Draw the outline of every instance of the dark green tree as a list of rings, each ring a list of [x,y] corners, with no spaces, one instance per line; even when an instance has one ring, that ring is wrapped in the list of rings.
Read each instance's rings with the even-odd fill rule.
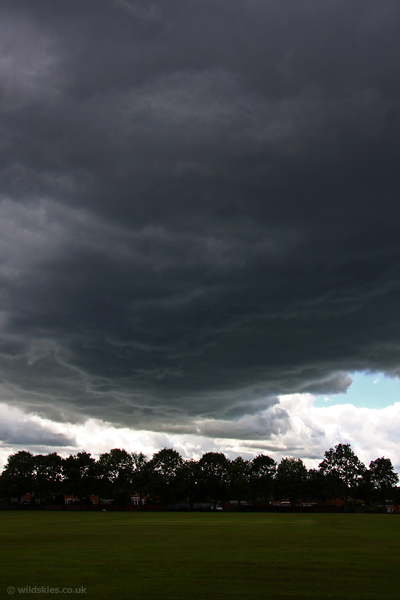
[[[264,504],[264,511],[272,495],[276,473],[277,465],[276,461],[268,455],[258,455],[250,462],[250,482],[252,495],[255,500],[262,499]]]
[[[350,444],[339,444],[325,452],[323,461],[318,465],[321,472],[326,478],[329,494],[331,498],[338,497],[343,499],[347,509],[348,498],[355,494],[366,470],[365,466],[356,455],[351,448]]]
[[[132,476],[132,491],[139,495],[139,509],[142,510],[144,506],[144,497],[147,493],[149,491],[151,470],[147,456],[141,452],[139,453],[134,452],[132,455],[132,465],[133,469]]]
[[[198,496],[199,492],[199,483],[201,476],[199,462],[193,459],[185,460],[179,468],[176,475],[176,490],[179,498],[189,503],[191,509]]]
[[[230,495],[231,499],[237,500],[240,509],[241,502],[250,496],[250,461],[245,460],[240,456],[229,462],[228,469],[228,482]]]
[[[391,459],[382,457],[370,462],[368,472],[368,478],[371,484],[373,497],[374,495],[378,501],[384,504],[387,499],[391,500],[393,499],[395,487],[399,480],[399,476],[394,470]]]
[[[229,481],[229,461],[223,453],[212,452],[204,453],[199,461],[201,482],[202,489],[204,494],[212,499],[214,510],[215,510],[218,503],[227,493]]]
[[[64,459],[55,452],[47,455],[36,455],[34,458],[34,493],[39,499],[41,505],[44,501],[51,505],[53,497],[61,493],[63,482],[63,465]]]
[[[296,503],[304,494],[307,477],[307,470],[303,462],[300,458],[287,457],[282,459],[278,466],[276,476],[276,488],[278,496],[282,499],[287,498],[291,505],[293,511],[294,511]]]
[[[9,456],[0,478],[0,486],[1,494],[9,499],[16,498],[20,501],[22,496],[33,491],[35,480],[35,458],[30,452],[21,450]]]
[[[309,500],[315,500],[319,504],[326,501],[330,495],[329,489],[327,486],[327,481],[325,476],[320,470],[316,469],[310,469],[307,474],[307,479],[306,479],[304,495]]]
[[[130,503],[130,499],[132,494],[134,466],[132,455],[123,449],[115,448],[108,452],[100,455],[97,465],[100,479],[102,484],[101,489],[103,495],[114,498],[115,501],[123,503]]]
[[[63,461],[63,466],[64,488],[65,493],[69,493],[76,496],[80,500],[82,509],[85,502],[88,507],[89,501],[88,496],[98,492],[99,485],[99,481],[97,465],[95,460],[90,453],[84,452],[80,452],[76,455],[71,455]]]
[[[151,490],[155,496],[158,496],[162,502],[168,504],[176,500],[177,490],[175,486],[177,473],[183,462],[181,455],[175,450],[171,448],[165,448],[154,454],[148,465],[150,472],[150,480]]]

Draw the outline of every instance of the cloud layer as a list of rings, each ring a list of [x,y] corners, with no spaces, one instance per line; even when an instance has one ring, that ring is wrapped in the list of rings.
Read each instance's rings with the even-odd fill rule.
[[[271,438],[287,426],[278,397],[284,394],[343,392],[350,384],[349,371],[368,370],[400,374],[399,273],[399,212],[400,76],[399,5],[392,1],[260,2],[256,0],[203,1],[62,0],[4,1],[0,9],[0,110],[2,133],[0,149],[0,400],[54,421],[81,423],[89,417],[142,430],[243,439]]]
[[[0,415],[3,421],[1,434],[6,441],[0,446],[0,464],[4,464],[8,456],[22,447],[36,454],[56,451],[64,456],[85,450],[96,456],[115,447],[124,448],[131,452],[142,452],[149,457],[163,447],[174,447],[185,458],[199,459],[206,451],[223,452],[232,459],[239,455],[249,459],[258,454],[268,454],[278,462],[284,457],[291,456],[303,459],[308,468],[316,468],[321,461],[325,451],[339,443],[349,443],[367,467],[371,461],[382,456],[390,457],[396,471],[400,472],[400,402],[382,409],[359,408],[350,404],[319,407],[314,405],[315,397],[310,394],[293,394],[280,397],[280,403],[252,416],[242,416],[237,422],[212,420],[198,420],[196,433],[147,431],[128,427],[117,427],[100,419],[90,419],[83,424],[57,423],[0,405]]]

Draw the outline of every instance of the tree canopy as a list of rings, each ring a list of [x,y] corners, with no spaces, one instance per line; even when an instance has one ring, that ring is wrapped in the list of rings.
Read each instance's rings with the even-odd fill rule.
[[[209,502],[216,508],[218,503],[234,499],[240,505],[245,501],[266,506],[274,499],[288,501],[293,509],[298,501],[310,499],[319,503],[340,497],[347,506],[349,499],[361,499],[367,503],[383,503],[399,494],[397,487],[399,478],[389,458],[381,457],[371,461],[368,470],[354,452],[349,444],[338,444],[326,451],[318,469],[307,469],[301,458],[283,457],[279,464],[269,455],[259,455],[250,460],[239,456],[231,460],[223,453],[207,452],[198,460],[185,460],[174,448],[164,448],[154,454],[150,459],[142,453],[130,453],[123,449],[115,448],[100,455],[97,459],[87,452],[81,452],[64,458],[55,453],[35,456],[27,451],[21,450],[9,456],[0,477],[0,497],[20,500],[25,494],[32,493],[40,503],[52,502],[55,498],[70,494],[84,503],[93,494],[122,503],[129,503],[133,494],[140,498],[140,506],[144,497],[153,502],[168,504],[175,502],[185,502],[192,506],[196,502]]]
[[[356,491],[366,470],[365,466],[356,455],[349,444],[339,444],[325,452],[324,459],[319,465],[320,470],[327,479],[331,488],[331,493],[343,498],[347,504],[348,497]]]

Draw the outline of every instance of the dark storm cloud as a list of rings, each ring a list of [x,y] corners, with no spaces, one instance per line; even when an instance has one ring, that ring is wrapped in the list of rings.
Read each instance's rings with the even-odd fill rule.
[[[203,419],[203,431],[226,429],[246,437],[240,419],[276,405],[276,395],[293,392],[332,393],[345,390],[352,383],[347,371],[371,369],[399,374],[399,216],[400,52],[398,3],[390,1],[264,2],[257,0],[144,2],[131,0],[89,1],[2,2],[0,79],[1,83],[0,253],[1,303],[0,383],[2,400],[56,419],[82,419],[87,416],[159,430],[199,431],[195,419]],[[281,416],[263,426],[266,432],[279,429]]]

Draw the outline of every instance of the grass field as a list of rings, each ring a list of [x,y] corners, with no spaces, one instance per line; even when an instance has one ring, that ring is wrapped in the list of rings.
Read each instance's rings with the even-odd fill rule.
[[[13,512],[0,512],[1,549],[0,598],[8,598],[7,588],[13,585],[17,599],[55,596],[60,594],[33,591],[34,587],[86,588],[86,593],[62,595],[91,599],[140,600],[269,599],[277,599],[374,600],[399,597],[400,583],[400,515],[373,515],[193,513]],[[31,592],[19,592],[18,587],[31,586]]]

